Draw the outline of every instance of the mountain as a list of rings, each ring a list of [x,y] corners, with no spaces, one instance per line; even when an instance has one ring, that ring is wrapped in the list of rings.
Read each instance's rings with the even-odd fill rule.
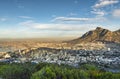
[[[69,41],[69,43],[74,43],[72,44],[76,43],[80,43],[93,42],[100,42],[98,41],[105,42],[113,42],[120,43],[120,29],[116,31],[110,31],[110,30],[99,27],[98,27],[94,30],[89,31],[84,34],[79,38]]]

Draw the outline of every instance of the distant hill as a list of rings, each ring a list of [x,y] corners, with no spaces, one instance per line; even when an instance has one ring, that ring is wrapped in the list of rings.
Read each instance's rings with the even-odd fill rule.
[[[79,38],[69,41],[69,43],[74,43],[72,44],[76,43],[74,44],[79,43],[93,42],[99,42],[97,41],[106,42],[113,42],[120,43],[120,29],[116,31],[110,31],[110,30],[99,27],[98,27],[94,30],[89,31],[84,34]]]

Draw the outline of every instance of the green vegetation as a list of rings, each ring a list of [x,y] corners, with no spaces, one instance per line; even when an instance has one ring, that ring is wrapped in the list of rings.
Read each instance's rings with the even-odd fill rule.
[[[30,64],[31,63],[19,64],[14,64],[16,63],[12,64],[6,64],[2,63],[1,65],[0,63],[0,77],[4,79],[30,79],[30,77],[32,74],[34,70],[34,65]]]
[[[5,79],[120,79],[120,73],[118,73],[106,72],[101,70],[97,67],[95,65],[87,64],[82,65],[78,68],[73,67],[66,65],[49,64],[47,63],[33,64],[29,63],[19,64],[14,63],[10,64],[0,63],[0,78]]]

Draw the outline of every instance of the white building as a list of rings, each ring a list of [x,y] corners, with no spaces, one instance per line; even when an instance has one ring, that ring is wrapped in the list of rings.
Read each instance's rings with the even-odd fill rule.
[[[4,58],[8,59],[6,58],[10,58],[12,57],[8,54],[7,53],[4,57]]]

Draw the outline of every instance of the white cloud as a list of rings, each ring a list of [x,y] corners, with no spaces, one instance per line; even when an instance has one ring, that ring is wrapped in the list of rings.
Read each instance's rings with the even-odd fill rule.
[[[114,17],[116,17],[120,18],[120,9],[115,9],[117,10],[114,10],[112,14],[113,14]]]
[[[0,18],[0,22],[1,20],[2,22],[8,20],[5,18]]]
[[[91,11],[91,13],[96,14],[98,16],[103,16],[107,13],[103,11],[93,10],[95,11]]]
[[[69,17],[57,17],[52,20],[54,21],[87,21],[92,19],[90,18],[81,18]]]
[[[81,18],[69,17],[57,17],[53,19],[52,22],[101,22],[105,20],[105,18],[101,17],[89,18]]]
[[[17,37],[17,34],[19,38],[19,36],[21,37],[25,37],[23,38],[28,37],[79,37],[84,33],[87,31],[94,29],[99,26],[101,25],[93,24],[62,24],[58,23],[60,24],[51,23],[45,24],[47,23],[41,23],[35,22],[31,20],[30,20],[23,22],[19,23],[18,27],[19,26],[22,26],[22,28],[28,28],[24,31],[20,32],[18,32],[10,35],[12,36],[10,37],[15,36],[14,34],[16,34]],[[13,33],[12,31],[11,33]]]
[[[104,7],[110,5],[115,4],[119,2],[118,0],[98,0],[100,1],[93,6],[95,8],[99,8]]]
[[[93,24],[44,24],[38,23],[31,21],[25,21],[27,22],[23,22],[19,23],[20,25],[28,27],[35,29],[42,30],[55,31],[77,31],[81,30],[82,31],[87,30],[92,27],[93,29],[93,27],[97,27],[99,25]]]
[[[106,10],[101,10],[101,8],[106,7],[110,5],[116,4],[119,3],[119,0],[98,0],[96,4],[92,6],[93,11],[92,9],[91,13],[96,14],[96,16],[103,16],[109,13],[109,12],[104,11]]]
[[[31,19],[33,17],[27,16],[17,16],[20,18],[27,19]]]
[[[29,25],[34,22],[33,20],[28,20],[24,22],[20,22],[19,25],[31,26]]]

